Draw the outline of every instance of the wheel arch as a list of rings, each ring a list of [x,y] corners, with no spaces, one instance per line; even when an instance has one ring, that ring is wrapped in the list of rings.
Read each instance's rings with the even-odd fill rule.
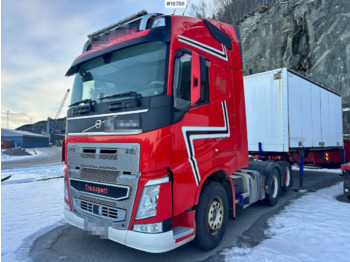
[[[210,182],[215,181],[220,183],[223,187],[226,193],[228,201],[229,207],[229,213],[234,215],[235,216],[234,194],[234,185],[232,180],[225,169],[217,169],[216,171],[208,172],[208,175],[205,176],[205,178],[201,180],[201,182],[198,187],[195,200],[195,205],[198,205],[199,199],[201,194],[203,190]]]

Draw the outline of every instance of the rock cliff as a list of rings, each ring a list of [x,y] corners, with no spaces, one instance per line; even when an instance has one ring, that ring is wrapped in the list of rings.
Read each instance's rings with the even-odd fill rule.
[[[350,0],[285,0],[272,2],[268,7],[261,8],[249,14],[239,24],[242,39],[244,74],[248,75],[282,67],[287,67],[324,86],[329,89],[342,95],[343,101],[343,108],[350,108]],[[344,127],[344,134],[350,134],[350,111],[345,109],[343,113]]]

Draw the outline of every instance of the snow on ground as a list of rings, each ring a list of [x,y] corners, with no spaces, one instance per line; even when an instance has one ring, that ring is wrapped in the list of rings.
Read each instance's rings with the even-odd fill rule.
[[[34,153],[33,148],[24,149],[26,150],[26,152],[27,152],[31,154],[32,155],[22,156],[10,156],[6,154],[3,153],[4,149],[2,150],[1,151],[1,162],[14,161],[16,161],[31,158],[35,157],[36,158],[40,157],[44,157],[46,156],[46,152],[43,152],[42,150],[35,148],[35,150],[37,154]]]
[[[224,251],[226,261],[336,261],[347,261],[350,256],[350,245],[348,234],[350,226],[350,203],[340,202],[334,198],[342,193],[342,184],[338,184],[329,188],[320,190],[314,193],[308,193],[300,198],[295,200],[281,212],[268,220],[270,228],[265,231],[267,239],[255,247],[232,248]],[[28,254],[31,245],[36,238],[54,228],[63,224],[63,178],[45,180],[44,179],[62,176],[64,165],[3,170],[1,176],[3,177],[11,175],[11,179],[2,183],[1,188],[1,257],[2,261],[22,261],[28,259]]]
[[[281,212],[268,220],[269,228],[265,232],[267,239],[257,246],[252,248],[248,247],[227,249],[223,252],[226,261],[286,261],[290,262],[295,261],[338,261],[349,261],[350,255],[349,229],[350,227],[350,203],[342,202],[335,199],[342,193],[342,182],[329,188],[323,189],[313,193],[308,193],[300,198],[295,200]]]
[[[338,169],[336,169],[318,168],[314,166],[304,166],[304,170],[309,171],[325,172],[330,173],[334,173],[341,174],[341,172],[342,172],[340,168]],[[292,166],[292,170],[296,170],[299,171],[299,167],[298,167],[294,165]]]
[[[3,182],[2,181],[2,185],[17,183],[22,183],[38,181],[44,180],[52,178],[62,177],[63,175],[63,169],[64,165],[56,165],[52,166],[45,166],[29,168],[16,169],[6,170],[2,170],[1,174],[1,178],[7,177],[7,176],[11,175],[11,178]]]
[[[18,169],[2,170],[1,177],[12,175],[11,179],[1,183],[1,261],[20,261],[27,260],[29,248],[33,241],[42,234],[55,227],[62,224],[63,216],[63,178],[40,181],[38,179],[55,177],[63,175],[63,165],[38,167]],[[22,244],[28,247],[25,251],[19,249]]]

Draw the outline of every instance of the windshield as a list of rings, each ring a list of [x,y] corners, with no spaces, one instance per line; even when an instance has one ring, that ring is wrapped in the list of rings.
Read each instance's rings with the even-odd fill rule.
[[[117,100],[129,95],[137,94],[143,97],[156,96],[164,93],[165,88],[166,64],[166,44],[163,42],[149,42],[117,51],[107,55],[102,56],[82,64],[79,68],[74,81],[71,102],[71,106],[79,104],[80,101],[86,101],[90,100],[95,103],[100,103],[112,100]]]

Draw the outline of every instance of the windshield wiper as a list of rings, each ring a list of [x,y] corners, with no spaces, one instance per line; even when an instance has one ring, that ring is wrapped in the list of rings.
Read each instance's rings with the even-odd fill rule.
[[[96,101],[89,99],[85,99],[74,103],[68,106],[70,107],[75,106],[81,104],[87,104],[87,103],[91,104],[91,103]]]
[[[133,97],[137,98],[137,93],[134,91],[128,91],[130,92],[126,92],[118,94],[111,95],[99,98],[99,100],[109,99],[121,97],[130,96],[135,96]]]

